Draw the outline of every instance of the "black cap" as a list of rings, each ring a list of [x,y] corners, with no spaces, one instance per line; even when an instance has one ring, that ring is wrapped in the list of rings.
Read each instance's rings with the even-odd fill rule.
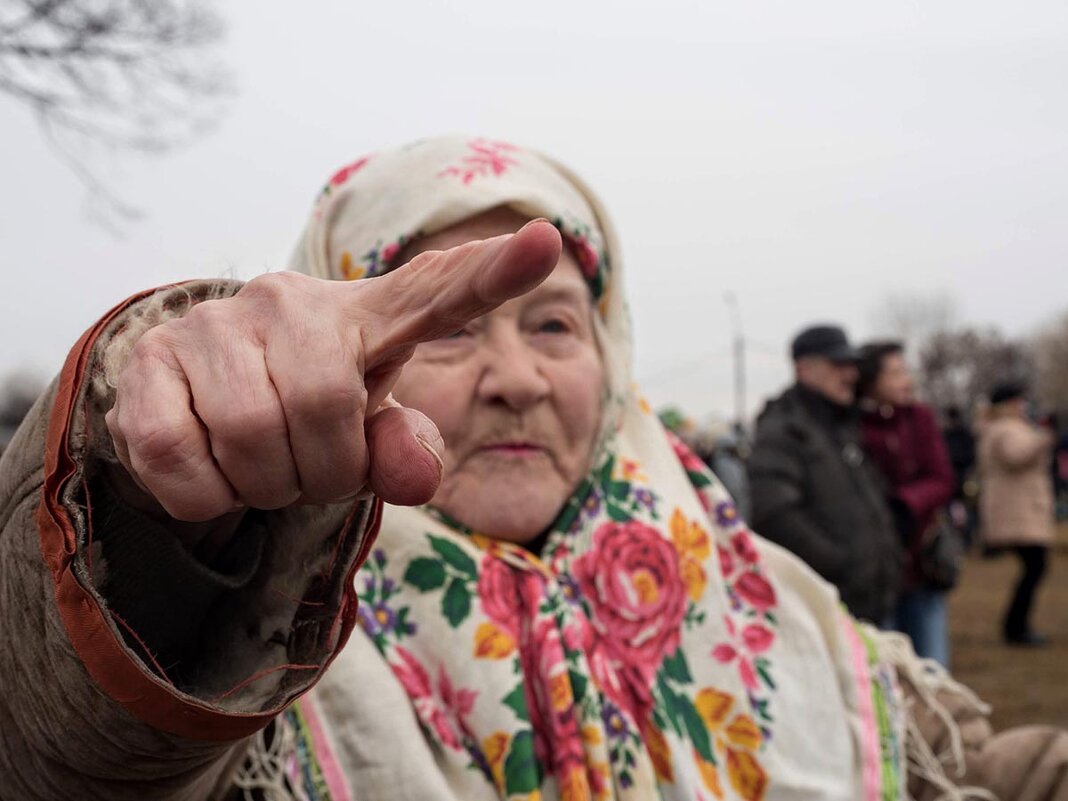
[[[791,351],[793,360],[808,356],[820,356],[839,363],[856,363],[861,355],[849,342],[845,332],[841,327],[830,325],[811,326],[799,333],[792,342]]]
[[[1027,388],[1023,383],[1017,382],[1007,382],[996,385],[992,390],[989,397],[991,405],[995,405],[1009,401],[1021,399],[1025,397],[1027,393]]]

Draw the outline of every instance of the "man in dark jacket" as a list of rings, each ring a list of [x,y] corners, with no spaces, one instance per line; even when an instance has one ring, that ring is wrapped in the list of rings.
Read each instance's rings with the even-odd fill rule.
[[[956,479],[954,493],[954,497],[962,499],[965,497],[964,486],[975,464],[976,454],[976,443],[974,434],[963,418],[961,410],[958,406],[950,406],[945,409],[946,424],[943,433],[947,454],[954,471]]]
[[[843,601],[854,615],[880,625],[887,621],[895,607],[901,579],[900,548],[879,477],[863,454],[854,403],[858,355],[841,328],[825,325],[808,328],[797,336],[791,345],[797,383],[781,396],[769,402],[758,420],[755,440],[748,467],[754,531],[794,552],[839,589]]]

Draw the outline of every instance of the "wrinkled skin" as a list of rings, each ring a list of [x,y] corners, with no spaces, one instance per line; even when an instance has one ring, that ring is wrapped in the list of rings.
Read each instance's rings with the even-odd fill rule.
[[[528,543],[546,529],[586,474],[600,424],[604,392],[604,369],[594,334],[593,300],[574,256],[565,248],[555,269],[540,286],[471,322],[454,336],[420,344],[399,378],[394,393],[399,402],[427,414],[445,438],[444,478],[431,503],[446,514],[481,533],[519,543]],[[517,230],[526,219],[506,209],[495,209],[418,242],[414,247],[440,249]]]
[[[301,502],[325,502],[349,499],[368,487],[389,504],[422,504],[434,496],[441,481],[444,446],[435,425],[423,414],[390,401],[387,397],[419,343],[451,334],[503,303],[536,287],[555,269],[562,250],[559,234],[549,223],[540,220],[514,233],[437,252],[427,251],[387,276],[345,284],[283,272],[252,279],[234,297],[200,303],[184,316],[149,330],[139,339],[119,377],[115,404],[106,417],[119,460],[135,483],[172,518],[181,521],[209,521],[239,513],[244,507],[275,509]]]

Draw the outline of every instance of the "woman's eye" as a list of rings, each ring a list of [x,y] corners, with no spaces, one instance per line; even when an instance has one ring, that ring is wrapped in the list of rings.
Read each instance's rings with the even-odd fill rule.
[[[465,328],[451,334],[440,338],[443,340],[450,341],[454,341],[471,335],[469,331]]]
[[[563,320],[554,318],[541,323],[538,328],[539,333],[559,334],[563,333],[567,333],[569,329],[567,324]]]

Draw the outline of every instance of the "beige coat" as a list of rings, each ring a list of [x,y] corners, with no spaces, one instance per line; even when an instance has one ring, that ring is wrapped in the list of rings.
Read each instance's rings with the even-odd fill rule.
[[[1052,481],[1050,473],[1052,438],[1050,434],[1021,419],[1008,417],[993,420],[981,431],[978,458],[981,485],[980,516],[984,543],[993,546],[1050,544],[1054,534],[1054,514]]]

